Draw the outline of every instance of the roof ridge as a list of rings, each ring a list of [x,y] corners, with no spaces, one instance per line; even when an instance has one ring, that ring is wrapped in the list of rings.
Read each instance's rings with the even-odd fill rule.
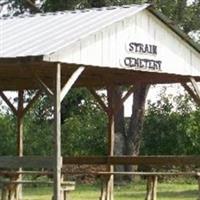
[[[138,5],[138,6],[145,5],[149,5],[151,4],[144,3],[142,4],[128,4],[117,6],[111,6],[96,8],[98,7],[88,8],[81,9],[67,10],[51,12],[44,12],[32,14],[33,13],[25,13],[15,16],[0,16],[0,20],[18,19],[23,18],[30,17],[44,16],[57,15],[68,14],[85,13],[93,11],[102,11],[109,10],[120,9],[124,9],[134,7]]]

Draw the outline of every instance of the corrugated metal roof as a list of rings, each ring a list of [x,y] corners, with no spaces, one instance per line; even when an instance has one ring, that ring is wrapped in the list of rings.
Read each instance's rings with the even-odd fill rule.
[[[117,7],[112,7],[96,9],[89,9],[76,11],[58,12],[54,13],[40,14],[25,16],[21,16],[10,18],[0,18],[0,57],[21,57],[25,56],[48,55],[55,52],[60,49],[76,41],[109,25],[127,17],[131,16],[144,9],[150,6],[150,4],[145,4],[141,5],[136,5]]]

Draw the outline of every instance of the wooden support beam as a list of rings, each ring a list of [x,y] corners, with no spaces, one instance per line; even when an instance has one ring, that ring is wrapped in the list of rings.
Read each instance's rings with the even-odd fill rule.
[[[18,156],[23,156],[23,119],[22,115],[24,107],[23,109],[23,102],[24,104],[23,97],[24,91],[20,90],[19,92],[18,90],[18,103],[17,118],[17,145],[18,143],[17,148]]]
[[[184,88],[189,94],[193,99],[194,100],[196,104],[200,106],[200,99],[190,87],[191,86],[189,86],[185,83],[181,83],[181,84]]]
[[[17,110],[6,96],[3,91],[0,91],[0,95],[5,102],[9,107],[15,116],[16,114],[17,116]]]
[[[195,91],[197,96],[198,96],[199,99],[200,97],[200,89],[196,81],[192,76],[190,79],[190,80]]]
[[[95,90],[96,89],[90,88],[87,89],[90,91],[90,92],[94,97],[103,110],[107,113],[108,116],[109,112],[109,109],[108,108],[100,96],[100,95],[97,94]]]
[[[24,108],[22,112],[22,116],[24,117],[24,116],[29,110],[32,106],[38,99],[42,93],[42,90],[38,90],[31,100],[29,102],[25,108]]]
[[[82,73],[84,71],[85,67],[78,67],[80,68],[76,69],[68,80],[67,82],[62,89],[60,99],[61,103],[62,101],[69,91],[79,77]]]
[[[23,108],[24,98],[24,92],[23,90],[19,90],[18,93],[18,101],[17,118],[17,154],[19,157],[23,157],[24,146],[23,141],[23,115],[22,115],[24,107]],[[20,184],[18,185],[16,185],[16,191],[17,199],[21,200],[22,198],[22,185]],[[20,173],[17,178],[17,181],[21,181],[22,180],[22,176]],[[23,171],[22,170],[22,168],[18,168],[19,172]]]
[[[54,143],[54,159],[53,163],[54,165],[53,169],[55,170],[53,172],[54,176],[54,200],[60,200],[61,198],[61,165],[62,167],[61,160],[62,160],[61,157],[61,98],[60,100],[61,94],[61,65],[59,62],[56,67],[56,70],[54,84],[54,133],[53,137]]]
[[[47,93],[46,94],[50,96],[50,98],[52,98],[54,94],[52,90],[44,83],[44,80],[43,82],[37,74],[34,74],[36,80],[37,80],[41,87],[41,89],[45,89],[43,90]]]

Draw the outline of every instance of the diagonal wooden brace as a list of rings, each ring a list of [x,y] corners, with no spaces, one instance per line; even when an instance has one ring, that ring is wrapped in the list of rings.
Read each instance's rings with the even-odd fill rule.
[[[5,102],[9,107],[13,113],[13,114],[17,116],[17,110],[6,96],[3,91],[0,91],[0,95]]]
[[[62,101],[72,87],[76,81],[82,73],[84,71],[85,67],[79,67],[79,68],[75,70],[75,71],[68,80],[64,86],[61,91],[60,99],[61,103]]]
[[[104,102],[100,96],[101,95],[98,95],[96,91],[94,91],[96,90],[92,88],[88,88],[88,89],[93,96],[101,107],[107,114],[107,116],[109,112],[109,108],[108,107]]]
[[[195,91],[197,96],[198,96],[199,99],[200,97],[200,90],[198,85],[196,81],[192,76],[190,79],[190,80],[194,89],[194,91]]]
[[[22,117],[24,117],[24,116],[29,110],[32,106],[38,99],[42,93],[42,90],[38,90],[31,100],[29,102],[25,108],[23,109],[22,113]]]
[[[42,90],[43,89],[46,93],[46,94],[50,96],[51,99],[53,99],[53,95],[54,95],[53,91],[42,81],[38,75],[34,73],[35,78],[38,82],[40,85]]]
[[[119,112],[124,103],[130,96],[130,95],[134,93],[135,88],[136,87],[132,86],[121,99],[118,100],[118,102],[116,102],[114,113],[115,111],[115,115],[116,114]]]
[[[192,85],[194,89],[194,91],[189,85],[188,87],[187,83],[181,83],[181,84],[184,88],[190,95],[198,106],[200,106],[200,91],[198,86],[194,78],[190,78]]]

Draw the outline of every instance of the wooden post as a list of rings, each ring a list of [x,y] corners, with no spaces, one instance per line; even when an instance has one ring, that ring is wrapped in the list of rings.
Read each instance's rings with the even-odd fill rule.
[[[17,138],[17,148],[18,156],[22,157],[23,155],[23,119],[22,115],[23,111],[23,91],[20,90],[18,93],[18,104],[17,119],[17,129],[18,133]]]
[[[146,192],[146,196],[145,200],[151,200],[152,194],[152,176],[148,176],[147,179]]]
[[[106,195],[107,187],[108,179],[107,181],[107,176],[101,176],[101,193],[100,200],[106,200]]]
[[[56,67],[55,79],[54,83],[54,133],[53,137],[54,143],[54,167],[53,165],[54,173],[54,200],[61,200],[61,103],[60,99],[61,87],[61,65],[59,62]]]
[[[153,178],[153,182],[152,195],[152,200],[157,200],[157,182],[158,178],[155,174],[152,178]]]
[[[114,120],[114,100],[113,96],[114,92],[114,87],[112,86],[107,89],[108,97],[108,104],[109,108],[108,119],[108,154],[109,156],[113,156],[114,154],[114,135],[115,131]],[[110,175],[109,179],[108,177],[107,190],[107,200],[113,200],[114,196],[113,192],[114,182],[114,176],[112,175]],[[113,165],[108,164],[108,171],[112,173],[114,170],[114,169]]]
[[[151,176],[148,176],[147,181],[147,187],[146,196],[145,200],[157,200],[157,183],[158,177],[155,175]]]
[[[197,176],[198,186],[198,200],[200,200],[200,174],[198,172]]]
[[[23,114],[22,116],[23,110],[23,94],[24,94],[23,90],[19,90],[18,93],[18,103],[17,116],[17,153],[19,157],[22,157],[23,155]],[[20,183],[16,188],[16,199],[18,200],[22,200],[22,186]],[[19,175],[17,179],[19,181],[23,180],[22,179],[22,175]],[[19,172],[22,171],[22,168],[19,168]]]

